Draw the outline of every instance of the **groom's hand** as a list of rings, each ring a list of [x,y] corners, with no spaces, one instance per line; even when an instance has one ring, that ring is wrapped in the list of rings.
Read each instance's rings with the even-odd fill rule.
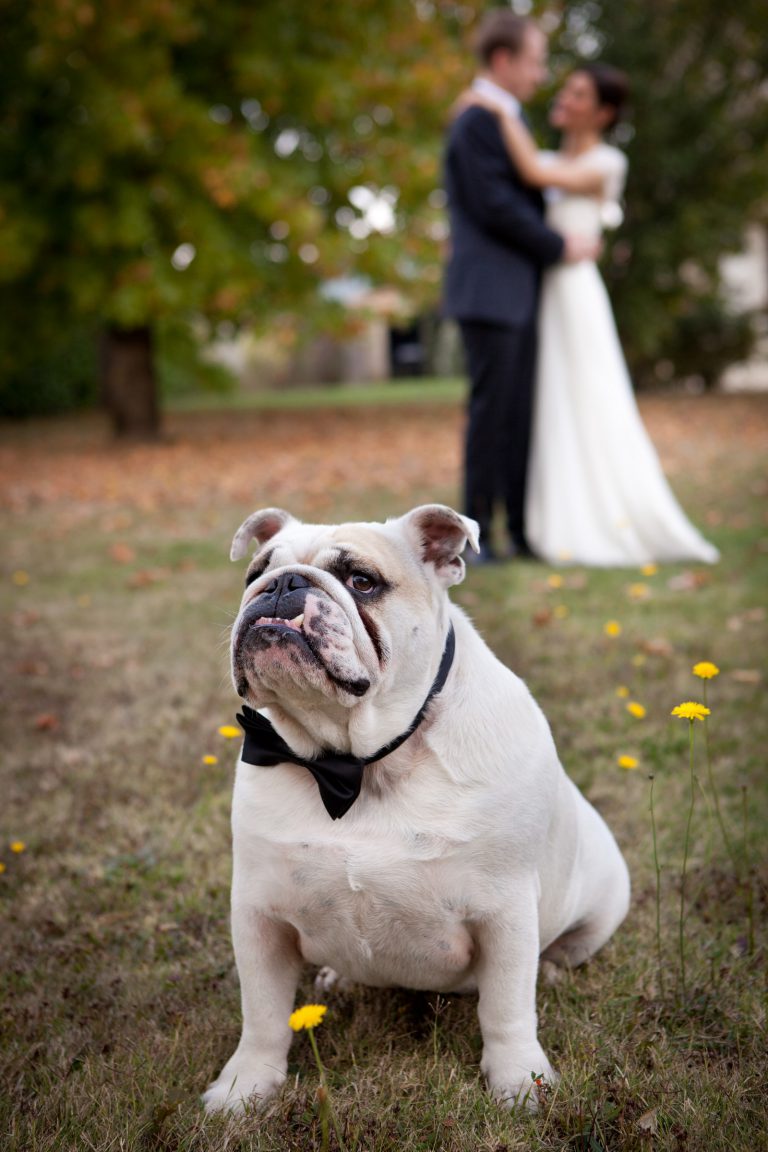
[[[563,260],[567,263],[576,263],[582,261],[596,261],[602,253],[602,242],[577,235],[566,235],[563,256]]]

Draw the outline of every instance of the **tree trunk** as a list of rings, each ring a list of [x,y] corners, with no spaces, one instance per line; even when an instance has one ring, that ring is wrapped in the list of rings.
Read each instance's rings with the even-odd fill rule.
[[[109,328],[103,337],[101,370],[103,401],[111,419],[115,436],[139,439],[156,439],[160,432],[160,416],[157,384],[154,367],[152,331],[148,326],[134,329]]]

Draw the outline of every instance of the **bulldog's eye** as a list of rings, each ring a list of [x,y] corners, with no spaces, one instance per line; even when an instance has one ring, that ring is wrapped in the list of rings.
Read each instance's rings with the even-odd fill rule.
[[[362,572],[353,572],[346,581],[347,586],[358,593],[365,594],[371,593],[376,586],[375,581],[369,576]]]

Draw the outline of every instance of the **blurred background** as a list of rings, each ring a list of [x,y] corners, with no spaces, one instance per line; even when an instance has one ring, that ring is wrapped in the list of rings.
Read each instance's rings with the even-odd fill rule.
[[[488,4],[470,0],[378,0],[308,4],[301,0],[131,0],[4,0],[0,82],[0,416],[21,417],[105,405],[117,433],[152,437],[160,431],[164,406],[214,391],[223,399],[310,384],[332,386],[407,378],[424,382],[463,373],[455,331],[439,317],[447,227],[441,172],[442,140],[452,101],[472,77],[471,28]],[[639,0],[544,3],[514,0],[512,8],[538,17],[551,36],[551,83],[530,111],[542,145],[555,143],[545,119],[552,92],[578,60],[601,58],[627,71],[633,88],[631,116],[615,135],[631,161],[623,223],[609,238],[602,264],[636,387],[678,386],[696,390],[768,386],[768,47],[763,0],[723,7],[719,0]]]

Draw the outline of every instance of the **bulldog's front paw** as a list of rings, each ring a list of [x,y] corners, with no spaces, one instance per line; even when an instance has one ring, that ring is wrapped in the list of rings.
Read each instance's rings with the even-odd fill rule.
[[[532,1112],[537,1111],[544,1091],[557,1083],[558,1077],[551,1067],[541,1047],[537,1044],[524,1053],[516,1052],[513,1057],[484,1055],[481,1067],[486,1079],[489,1091],[501,1106],[510,1109],[523,1107]]]
[[[270,1066],[256,1055],[242,1054],[236,1052],[219,1075],[202,1096],[202,1101],[207,1112],[227,1112],[240,1115],[247,1107],[259,1107],[278,1092],[285,1080],[285,1073]]]

